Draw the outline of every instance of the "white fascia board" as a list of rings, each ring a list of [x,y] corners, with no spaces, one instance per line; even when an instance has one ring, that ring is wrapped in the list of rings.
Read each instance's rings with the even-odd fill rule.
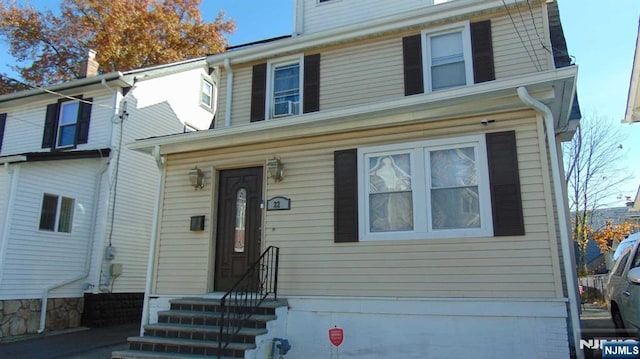
[[[285,39],[208,56],[207,60],[211,66],[222,66],[227,58],[232,64],[237,64],[266,59],[290,53],[297,53],[312,48],[323,47],[341,43],[349,42],[368,37],[402,31],[413,28],[419,29],[428,24],[451,19],[467,18],[471,16],[503,9],[505,5],[502,0],[458,0],[436,6],[432,6],[365,22],[319,32],[308,35],[302,34]],[[515,6],[529,1],[516,0],[508,5]]]
[[[577,67],[571,66],[560,69],[515,77],[447,90],[393,99],[389,101],[366,104],[335,110],[317,112],[275,120],[270,120],[242,125],[138,140],[126,146],[131,149],[151,153],[155,146],[160,146],[160,154],[176,153],[240,145],[267,141],[273,141],[344,132],[354,130],[396,125],[413,122],[418,116],[421,120],[437,119],[455,115],[474,115],[478,112],[464,112],[475,110],[455,105],[477,101],[486,101],[484,111],[489,112],[526,107],[517,98],[516,89],[523,85],[539,100],[546,103],[555,101],[553,86],[566,86],[566,81],[575,86]],[[360,121],[364,117],[368,121]]]

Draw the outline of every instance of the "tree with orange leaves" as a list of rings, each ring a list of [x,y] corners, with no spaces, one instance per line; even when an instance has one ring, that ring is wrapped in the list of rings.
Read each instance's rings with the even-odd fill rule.
[[[22,76],[21,81],[40,86],[71,80],[79,77],[81,64],[86,57],[89,49],[96,50],[101,73],[123,71],[199,57],[224,51],[227,44],[225,34],[231,34],[235,29],[234,21],[225,19],[222,10],[213,22],[207,23],[202,20],[199,7],[201,0],[69,0],[61,2],[60,14],[56,15],[50,10],[40,12],[31,5],[19,5],[14,1],[0,0],[0,38],[4,38],[10,46],[10,54],[18,63],[11,68]],[[6,76],[0,76],[0,93],[16,90],[16,81]]]
[[[616,239],[619,243],[627,236],[635,231],[638,227],[638,225],[634,223],[626,222],[620,223],[622,224],[613,225],[611,221],[606,221],[605,225],[592,233],[593,239],[598,245],[601,250],[605,252],[611,250],[612,241]]]

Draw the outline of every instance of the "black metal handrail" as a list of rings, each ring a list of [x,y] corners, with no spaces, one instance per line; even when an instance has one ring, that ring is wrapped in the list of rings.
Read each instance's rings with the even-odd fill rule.
[[[221,358],[222,353],[244,325],[256,311],[257,309],[269,295],[273,295],[273,299],[277,301],[277,283],[279,259],[279,248],[274,246],[269,246],[262,254],[256,262],[252,264],[244,274],[226,294],[220,299],[220,310],[221,314],[218,341],[218,358]]]

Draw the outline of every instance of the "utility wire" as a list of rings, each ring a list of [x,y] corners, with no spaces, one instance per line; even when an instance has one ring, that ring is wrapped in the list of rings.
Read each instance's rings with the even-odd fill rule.
[[[544,68],[538,56],[538,54],[535,48],[535,45],[533,40],[529,32],[529,26],[526,24],[522,11],[518,11],[522,24],[525,29],[526,34],[530,44],[537,63],[540,67],[542,69]],[[532,18],[532,22],[535,28],[535,18],[534,20],[533,15],[531,12]]]
[[[0,76],[10,80],[26,86],[32,89],[37,89],[56,96],[63,98],[80,102],[110,109],[115,109],[111,106],[108,106],[103,104],[97,103],[93,101],[89,101],[62,94],[61,93],[49,90],[43,87],[38,86],[29,84],[11,77],[4,74],[0,74]]]
[[[526,46],[525,41],[524,41],[520,32],[517,27],[505,0],[502,0],[504,6],[507,12],[513,26],[520,40],[520,41],[525,49],[532,63],[536,68],[537,71],[542,71],[539,67],[538,65],[533,58],[528,47]]]

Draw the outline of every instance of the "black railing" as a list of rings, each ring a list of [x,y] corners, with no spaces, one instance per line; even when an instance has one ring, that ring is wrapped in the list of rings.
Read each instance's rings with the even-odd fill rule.
[[[245,324],[257,310],[266,298],[272,295],[274,300],[277,300],[277,285],[279,258],[279,247],[269,246],[262,254],[259,258],[245,273],[227,293],[221,298],[220,305],[221,316],[220,321],[220,328],[218,340],[219,344],[218,349],[218,358],[221,358],[223,352]]]

